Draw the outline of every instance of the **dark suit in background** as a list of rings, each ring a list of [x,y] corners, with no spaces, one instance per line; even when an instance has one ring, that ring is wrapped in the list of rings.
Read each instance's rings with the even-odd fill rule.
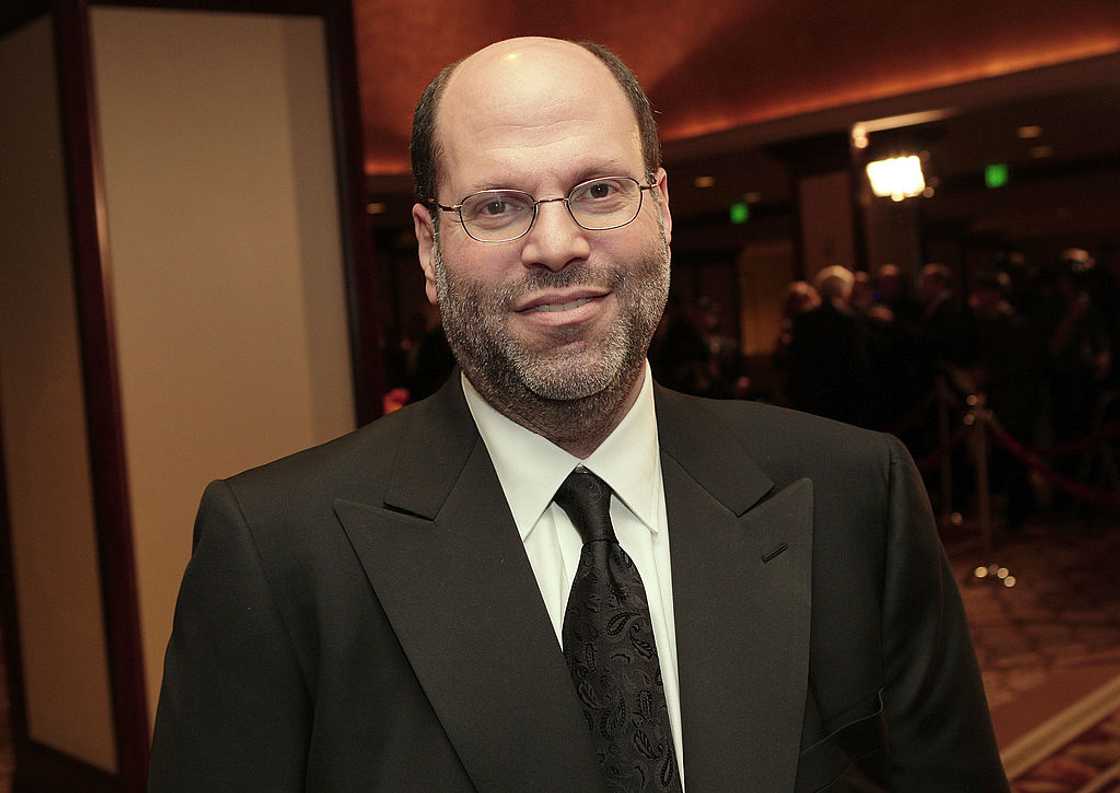
[[[797,316],[793,322],[792,341],[789,351],[790,371],[787,389],[791,403],[796,409],[866,427],[870,419],[868,404],[868,386],[871,372],[867,329],[864,319],[847,308],[826,300],[820,306]]]

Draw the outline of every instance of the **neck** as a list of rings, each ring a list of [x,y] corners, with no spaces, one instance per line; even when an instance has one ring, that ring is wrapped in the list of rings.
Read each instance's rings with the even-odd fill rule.
[[[493,388],[481,378],[467,376],[471,383],[489,404],[512,421],[545,438],[579,459],[587,459],[621,422],[636,401],[644,382],[645,364],[643,357],[635,370],[623,373],[606,388],[599,392],[580,399],[558,400],[542,398],[523,386],[519,389]]]

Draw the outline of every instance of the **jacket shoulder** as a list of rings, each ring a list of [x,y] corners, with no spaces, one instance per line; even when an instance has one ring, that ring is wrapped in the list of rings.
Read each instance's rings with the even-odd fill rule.
[[[898,442],[892,436],[799,411],[762,403],[739,400],[720,400],[694,397],[667,391],[664,398],[680,402],[676,409],[692,413],[705,414],[715,419],[711,435],[723,428],[733,436],[750,456],[781,486],[784,480],[791,482],[804,477],[831,480],[847,471],[865,478],[871,469],[880,473],[882,481],[886,481],[891,457]]]
[[[423,421],[424,406],[421,402],[374,421],[345,435],[236,474],[226,481],[251,524],[268,525],[300,516],[320,515],[331,510],[337,498],[367,500],[381,494],[389,480],[394,461],[417,423]]]

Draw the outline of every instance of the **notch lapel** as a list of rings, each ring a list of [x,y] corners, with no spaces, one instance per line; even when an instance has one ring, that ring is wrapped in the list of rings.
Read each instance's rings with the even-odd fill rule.
[[[434,399],[428,414],[412,424],[383,505],[338,500],[334,508],[433,708],[479,793],[518,790],[566,792],[602,790],[603,782],[564,659],[492,463],[470,417],[457,374]]]
[[[807,689],[811,607],[812,483],[804,478],[765,498],[774,486],[737,440],[732,429],[698,402],[658,389],[657,410],[671,549],[686,788],[697,791],[714,790],[773,791],[794,789]]]

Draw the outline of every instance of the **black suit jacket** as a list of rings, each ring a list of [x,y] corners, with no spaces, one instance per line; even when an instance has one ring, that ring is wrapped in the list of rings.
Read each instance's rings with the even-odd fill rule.
[[[492,464],[467,409],[457,376],[434,397],[330,443],[211,485],[203,497],[168,649],[149,779],[152,793],[233,791],[563,793],[605,790],[565,663]],[[670,531],[686,786],[689,793],[877,790],[1006,792],[960,600],[937,537],[926,497],[907,453],[894,439],[814,417],[752,403],[703,401],[657,388],[655,398]]]

